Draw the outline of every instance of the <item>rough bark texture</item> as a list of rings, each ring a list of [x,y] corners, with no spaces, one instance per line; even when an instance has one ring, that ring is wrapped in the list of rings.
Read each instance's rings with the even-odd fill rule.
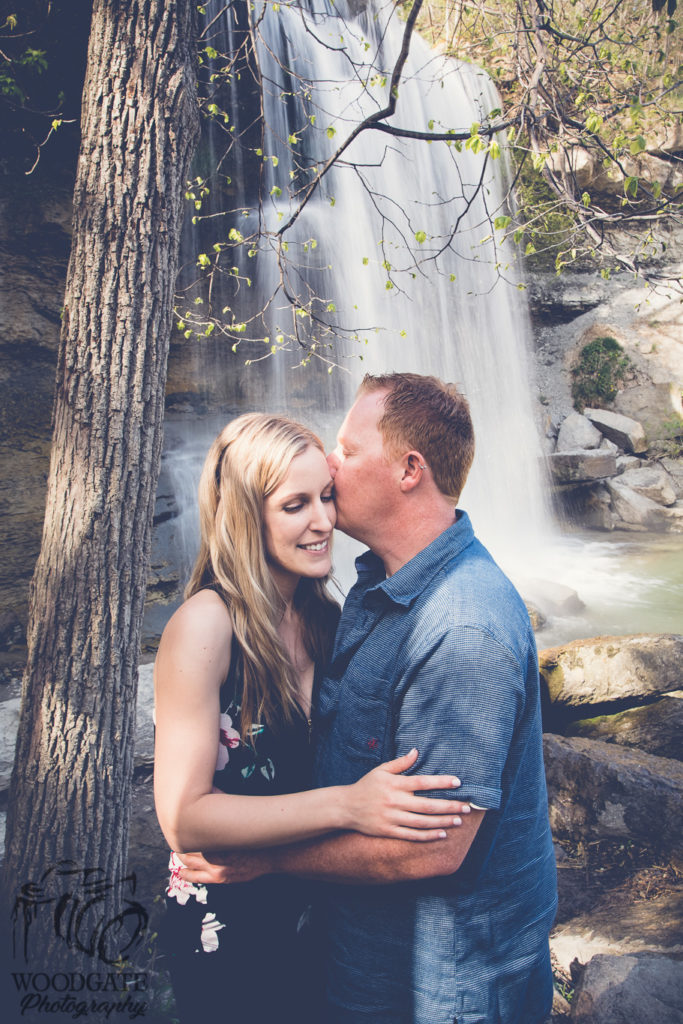
[[[50,872],[41,885],[48,902],[30,923],[29,953],[33,970],[57,969],[69,944],[91,946],[106,923],[114,920],[131,888],[122,885],[127,848],[138,654],[155,491],[161,452],[165,380],[184,188],[198,128],[194,73],[193,4],[184,0],[95,0],[83,97],[82,140],[74,197],[73,235],[57,370],[52,452],[42,546],[31,588],[28,657],[16,758],[9,803],[6,869],[11,909],[19,886],[40,882],[46,872],[68,859],[77,873],[67,877]],[[59,939],[54,915],[60,894],[82,892],[84,869],[95,869],[104,884],[85,931],[76,936],[64,915]],[[19,932],[28,927],[25,905],[19,915]]]

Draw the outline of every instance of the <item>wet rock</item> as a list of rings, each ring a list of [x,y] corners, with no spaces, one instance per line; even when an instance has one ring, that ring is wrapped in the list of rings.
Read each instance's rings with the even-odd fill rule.
[[[617,413],[607,410],[586,408],[583,413],[597,428],[605,436],[623,450],[635,454],[643,452],[647,449],[647,442],[642,425],[637,421]]]
[[[581,611],[585,607],[576,591],[569,587],[552,581],[540,579],[531,579],[525,582],[525,592],[533,604],[537,605],[547,613],[561,616],[575,614]]]
[[[640,749],[655,756],[683,760],[683,691],[677,691],[652,704],[627,710],[613,715],[605,715],[573,722],[566,730],[566,735],[600,740]]]
[[[553,479],[557,482],[561,483],[587,481],[612,477],[616,474],[616,460],[613,453],[597,449],[589,450],[555,452],[548,457],[548,462]]]
[[[575,411],[568,415],[561,425],[558,436],[556,451],[561,452],[570,452],[582,449],[598,449],[603,438],[601,432],[592,424],[588,418]]]
[[[643,634],[634,636],[604,637],[573,641],[567,644],[542,651],[539,657],[541,676],[548,689],[550,700],[558,707],[575,707],[612,701],[630,699],[635,703],[654,695],[661,695],[680,689],[683,681],[683,636],[675,634]]]
[[[599,955],[592,958],[583,971],[575,990],[570,1019],[573,1024],[683,1024],[683,963],[662,956],[627,956]]]
[[[652,515],[653,528],[662,532],[679,533],[683,532],[683,501],[677,501],[676,504],[670,507],[659,507]]]
[[[663,511],[661,506],[651,499],[637,492],[622,482],[622,477],[606,481],[609,490],[614,510],[619,518],[625,523],[644,530],[657,530],[661,531],[665,529],[665,519],[659,514]]]
[[[676,501],[676,494],[671,480],[668,474],[661,466],[645,466],[637,468],[630,468],[621,473],[620,482],[624,484],[639,494],[661,505],[668,506],[674,505]]]
[[[544,734],[544,752],[548,789],[550,824],[556,839],[574,839],[579,835],[585,840],[625,839],[666,852],[680,851],[683,841],[683,763],[601,741]],[[653,831],[653,815],[657,815],[657,828]]]

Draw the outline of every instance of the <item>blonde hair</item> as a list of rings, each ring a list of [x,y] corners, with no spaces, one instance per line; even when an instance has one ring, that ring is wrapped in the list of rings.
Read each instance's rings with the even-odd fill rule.
[[[323,451],[321,440],[307,428],[287,418],[265,414],[245,414],[230,422],[215,440],[205,460],[199,486],[199,505],[201,540],[200,551],[184,594],[186,598],[207,587],[216,590],[229,608],[243,668],[243,686],[241,706],[241,732],[243,741],[250,741],[254,725],[264,722],[271,728],[291,719],[298,709],[296,673],[277,631],[285,606],[268,567],[264,537],[264,500],[284,480],[293,459],[313,446]],[[340,610],[325,589],[325,579],[302,578],[295,593],[294,604],[302,622],[305,647],[314,662],[326,659]]]

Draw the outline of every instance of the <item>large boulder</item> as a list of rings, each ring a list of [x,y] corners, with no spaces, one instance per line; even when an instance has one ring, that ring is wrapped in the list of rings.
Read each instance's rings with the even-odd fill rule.
[[[617,473],[616,458],[612,452],[596,449],[570,452],[566,451],[553,453],[548,458],[551,475],[556,482],[561,483],[588,481],[613,477]]]
[[[641,423],[646,434],[650,440],[669,437],[671,423],[683,414],[683,407],[681,399],[681,383],[667,382],[652,382],[626,388],[618,393],[614,402],[614,410]]]
[[[683,691],[678,691],[651,704],[631,709],[611,715],[605,715],[573,722],[566,730],[566,735],[600,740],[639,749],[659,757],[683,760]]]
[[[622,450],[635,454],[647,451],[647,442],[642,425],[637,421],[610,410],[586,408],[584,414],[602,434],[619,446]]]
[[[643,699],[681,689],[683,682],[683,636],[676,634],[641,634],[641,635],[617,637],[608,636],[574,641],[564,645],[543,650],[539,656],[541,677],[548,691],[550,701],[559,708],[572,707],[629,699],[636,704]]]
[[[683,498],[683,458],[664,457],[660,460],[662,466],[668,474],[676,493],[677,498]]]
[[[664,519],[661,514],[665,510],[658,503],[634,490],[622,481],[625,473],[617,478],[609,479],[606,484],[610,493],[614,510],[618,517],[632,528],[643,530],[665,530]]]
[[[630,468],[621,473],[619,481],[641,495],[661,505],[668,506],[674,505],[676,501],[676,493],[671,479],[665,469],[656,465],[650,465],[637,468]]]
[[[559,967],[568,975],[573,961],[583,965],[596,955],[607,954],[628,955],[646,953],[654,953],[671,957],[683,957],[683,938],[681,922],[683,918],[683,894],[679,891],[661,893],[650,899],[634,899],[632,890],[619,893],[607,892],[575,916],[554,927],[551,934],[551,951]]]
[[[589,962],[576,986],[570,1016],[572,1024],[683,1024],[683,963],[664,957],[648,955],[630,956],[598,955]]]
[[[683,763],[601,741],[544,734],[544,753],[548,790],[550,822],[555,839],[575,839],[579,835],[583,840],[624,839],[668,853],[680,852],[683,845]],[[657,822],[657,828],[653,830],[653,817]]]
[[[569,452],[581,449],[595,449],[600,446],[602,439],[602,434],[590,421],[587,417],[573,410],[563,421],[558,434],[556,452]]]

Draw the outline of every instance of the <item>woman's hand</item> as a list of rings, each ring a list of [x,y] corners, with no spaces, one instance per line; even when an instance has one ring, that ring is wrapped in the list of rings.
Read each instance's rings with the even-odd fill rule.
[[[421,791],[458,788],[462,783],[452,775],[403,775],[415,762],[419,752],[414,748],[408,754],[381,765],[369,772],[353,785],[343,787],[343,801],[347,820],[344,827],[372,836],[417,841],[427,841],[446,838],[447,834],[445,830],[463,824],[460,815],[471,813],[469,804],[449,799],[423,798],[415,794]]]
[[[251,851],[233,851],[213,852],[207,855],[200,853],[185,853],[175,855],[184,866],[178,871],[181,878],[196,885],[238,883],[248,882],[270,872],[272,868],[268,850],[255,850]]]

